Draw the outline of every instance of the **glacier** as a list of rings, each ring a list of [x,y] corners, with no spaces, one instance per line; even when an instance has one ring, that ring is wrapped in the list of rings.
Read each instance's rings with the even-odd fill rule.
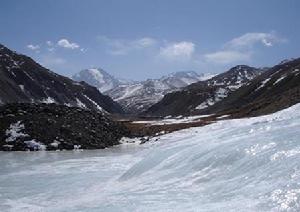
[[[88,151],[32,152],[0,152],[0,211],[152,211],[300,211],[300,104],[299,104],[273,114],[259,117],[228,120],[223,120],[206,126],[187,129],[153,138],[147,143],[140,145],[134,143],[123,144],[109,149]]]

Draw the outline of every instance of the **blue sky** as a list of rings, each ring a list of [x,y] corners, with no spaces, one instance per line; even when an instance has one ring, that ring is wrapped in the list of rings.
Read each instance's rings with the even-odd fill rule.
[[[194,70],[200,73],[224,71],[230,67],[239,64],[246,64],[256,66],[271,66],[287,58],[300,57],[300,0],[294,0],[192,0],[65,0],[28,0],[24,1],[10,0],[2,0],[0,10],[0,42],[12,49],[32,57],[43,65],[58,73],[69,76],[85,68],[100,67],[117,77],[135,79],[155,78],[174,71]]]

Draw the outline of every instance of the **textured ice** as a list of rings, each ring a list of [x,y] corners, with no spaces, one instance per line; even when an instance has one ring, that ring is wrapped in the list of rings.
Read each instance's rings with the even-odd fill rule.
[[[93,151],[36,152],[31,153],[11,152],[0,152],[0,211],[139,211],[300,211],[300,104],[271,115],[248,119],[226,120],[202,127],[187,129],[151,139],[149,143],[139,145],[135,143],[123,145],[109,149]]]

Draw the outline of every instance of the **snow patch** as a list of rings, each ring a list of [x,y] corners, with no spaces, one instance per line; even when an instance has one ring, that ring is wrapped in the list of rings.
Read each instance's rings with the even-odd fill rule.
[[[52,97],[47,97],[47,98],[42,100],[41,102],[47,104],[57,103],[56,102]]]
[[[209,98],[203,102],[199,105],[194,108],[197,110],[201,110],[213,105],[218,102],[227,97],[229,92],[227,89],[223,88],[218,88],[215,93],[214,96],[214,97]]]
[[[8,142],[13,142],[17,140],[17,139],[22,137],[26,137],[29,136],[21,131],[24,131],[25,129],[25,127],[23,123],[20,122],[22,121],[19,121],[15,123],[10,125],[9,129],[6,130],[6,135],[7,137],[5,141]]]
[[[84,94],[83,96],[87,99],[93,104],[95,105],[97,109],[103,112],[106,112],[103,108],[99,106],[96,102],[91,99],[86,95]]]
[[[54,140],[51,144],[50,142],[50,146],[54,148],[58,148],[58,147],[60,144],[60,142],[56,140]]]
[[[85,104],[81,102],[78,98],[76,98],[77,106],[81,108],[86,109],[87,108]]]
[[[34,139],[26,141],[24,141],[24,142],[30,150],[38,151],[42,150],[46,150],[46,146],[45,145],[38,142]]]
[[[265,86],[271,79],[272,78],[269,78],[265,79],[265,80],[261,82],[261,85],[254,91],[257,91]]]
[[[19,85],[20,89],[24,92],[25,91],[24,86],[25,85]]]
[[[275,85],[281,81],[286,78],[286,75],[284,75],[282,76],[275,81],[273,85]]]

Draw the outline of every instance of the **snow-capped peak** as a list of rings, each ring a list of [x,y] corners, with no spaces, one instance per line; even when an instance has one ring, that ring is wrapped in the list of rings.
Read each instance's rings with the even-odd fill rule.
[[[86,69],[81,71],[73,76],[72,78],[77,81],[84,81],[89,84],[96,87],[102,92],[108,91],[109,90],[119,85],[120,83],[120,81],[102,69],[100,68],[89,68],[91,69]]]
[[[148,79],[144,81],[119,86],[106,92],[107,96],[108,95],[125,107],[130,112],[140,112],[145,110],[162,99],[165,94],[169,93],[196,82],[208,79],[214,75],[208,74],[199,74],[193,71],[182,71],[180,72],[174,72],[162,77],[158,79]]]
[[[103,70],[94,68],[89,69],[87,71],[97,80],[99,81],[97,82],[104,83],[105,83],[103,73],[102,75]]]

